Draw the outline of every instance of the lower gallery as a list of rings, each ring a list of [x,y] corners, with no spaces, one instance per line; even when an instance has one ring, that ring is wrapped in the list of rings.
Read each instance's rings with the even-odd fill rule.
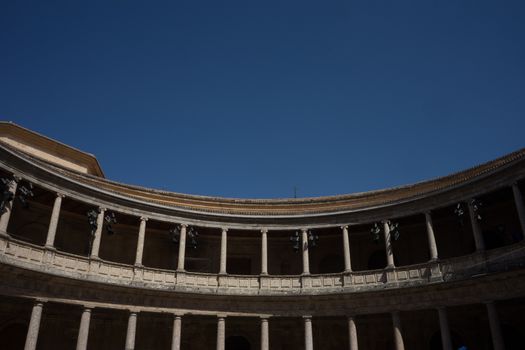
[[[406,186],[363,193],[313,198],[283,199],[235,199],[188,195],[133,186],[108,180],[95,157],[9,122],[0,122],[0,336],[2,349],[156,349],[215,349],[219,350],[352,349],[382,350],[425,349],[525,349],[525,235],[525,148],[462,172]]]

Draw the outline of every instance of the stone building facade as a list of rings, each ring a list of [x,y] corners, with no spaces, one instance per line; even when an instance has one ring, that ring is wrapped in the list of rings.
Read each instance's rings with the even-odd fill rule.
[[[106,179],[95,157],[11,123],[0,123],[0,176],[2,188],[0,230],[0,349],[215,349],[219,350],[350,349],[384,350],[393,349],[521,349],[525,347],[525,243],[522,236],[525,229],[525,149],[461,172],[408,186],[363,193],[328,197],[268,200],[231,199],[179,194],[117,183]]]

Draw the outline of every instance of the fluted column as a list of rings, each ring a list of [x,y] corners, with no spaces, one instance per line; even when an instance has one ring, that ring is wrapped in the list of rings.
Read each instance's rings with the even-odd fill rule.
[[[394,265],[394,261],[393,250],[391,242],[391,237],[390,228],[388,220],[384,220],[383,223],[384,233],[385,247],[387,262],[387,268],[392,268],[396,265]]]
[[[477,215],[474,210],[473,203],[473,199],[472,199],[468,201],[468,205],[469,215],[471,223],[473,233],[476,249],[478,251],[484,251],[485,247],[484,240],[479,222],[476,217]]]
[[[392,312],[392,316],[393,326],[394,337],[395,349],[398,350],[404,350],[404,343],[403,339],[402,332],[400,317],[399,312]]]
[[[24,350],[34,350],[36,349],[39,332],[41,318],[42,314],[43,306],[43,302],[40,301],[36,301],[33,307],[30,321],[26,338]]]
[[[5,204],[4,211],[1,215],[0,220],[0,232],[3,233],[7,233],[7,230],[10,217],[12,210],[14,199],[16,193],[18,182],[18,180],[14,179],[9,183],[9,189],[7,190],[13,194],[13,198],[10,202]]]
[[[137,323],[137,313],[135,312],[131,312],[128,319],[127,333],[126,335],[125,350],[134,350],[135,346],[136,327]]]
[[[350,247],[348,233],[348,226],[345,225],[345,226],[340,227],[342,228],[343,248],[344,252],[344,256],[345,272],[350,272],[352,271],[351,262]]]
[[[313,340],[312,321],[311,316],[305,316],[303,317],[304,321],[304,332],[305,350],[313,350]]]
[[[185,269],[185,257],[186,241],[186,237],[187,225],[181,223],[180,228],[179,246],[178,257],[178,264],[177,271],[181,272],[186,270]]]
[[[488,314],[489,321],[492,339],[493,346],[494,350],[504,350],[505,347],[501,331],[499,319],[497,311],[494,302],[485,302]]]
[[[426,225],[427,235],[429,247],[430,256],[430,260],[433,261],[438,259],[438,254],[434,231],[433,226],[432,220],[431,213],[427,211],[425,214]]]
[[[135,266],[142,266],[143,254],[145,237],[146,223],[148,219],[149,218],[143,217],[141,217],[140,220],[139,232],[138,237],[136,253]]]
[[[91,255],[90,253],[91,258],[98,258],[99,250],[100,246],[101,236],[104,220],[104,216],[106,209],[104,208],[99,208],[99,213],[97,217],[97,227],[94,236],[92,244]]]
[[[82,314],[77,341],[76,350],[86,350],[87,348],[89,332],[90,321],[91,315],[91,308],[90,308],[85,307]]]
[[[522,233],[522,237],[524,237],[525,239],[525,205],[524,203],[522,194],[516,182],[512,185],[512,189],[514,197],[515,204],[519,219],[521,227]]]
[[[225,317],[218,317],[217,332],[217,337],[216,350],[225,350]]]
[[[173,325],[172,340],[171,350],[180,350],[181,336],[181,316],[179,315],[174,315]]]
[[[306,275],[310,274],[309,257],[308,237],[307,232],[308,234],[308,229],[301,229],[301,236],[302,250],[303,270],[303,274]]]
[[[439,318],[440,329],[442,344],[442,349],[445,350],[452,350],[452,345],[451,336],[446,309],[443,307],[441,307],[437,309]]]
[[[61,206],[62,200],[64,198],[63,194],[58,193],[55,198],[49,226],[46,240],[45,247],[50,248],[54,248],[54,243],[58,224]]]
[[[261,317],[261,350],[269,350],[269,322],[268,317]]]
[[[267,235],[268,231],[267,229],[263,229],[262,231],[261,229],[261,275],[268,275],[268,260],[267,241]]]
[[[350,316],[349,318],[348,316],[348,321],[349,341],[349,349],[352,350],[358,350],[358,346],[357,333],[355,321],[354,317]]]
[[[220,267],[219,274],[226,274],[227,272],[227,233],[228,229],[224,228],[223,227],[221,234],[221,240],[220,261]]]

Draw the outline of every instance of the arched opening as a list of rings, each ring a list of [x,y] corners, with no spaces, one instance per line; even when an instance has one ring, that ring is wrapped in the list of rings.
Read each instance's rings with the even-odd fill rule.
[[[249,342],[245,337],[241,336],[230,336],[226,338],[225,346],[226,350],[251,350],[251,346]]]
[[[16,350],[21,350],[24,348],[25,340],[28,328],[27,324],[21,323],[11,323],[0,329],[0,339],[2,339],[2,348]]]

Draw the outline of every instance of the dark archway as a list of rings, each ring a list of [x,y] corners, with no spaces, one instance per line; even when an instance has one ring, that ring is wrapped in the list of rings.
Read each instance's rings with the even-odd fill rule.
[[[13,350],[20,350],[24,349],[25,342],[28,326],[22,323],[12,323],[7,325],[0,330],[0,339],[2,339],[2,348]]]
[[[251,350],[251,346],[249,342],[245,337],[239,336],[228,336],[226,340],[225,345],[225,349],[228,350]]]

